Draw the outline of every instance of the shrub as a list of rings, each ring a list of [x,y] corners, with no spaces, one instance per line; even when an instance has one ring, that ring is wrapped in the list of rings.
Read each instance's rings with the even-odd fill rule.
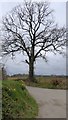
[[[52,81],[52,85],[55,86],[56,86],[60,85],[62,81],[61,80],[53,79]]]

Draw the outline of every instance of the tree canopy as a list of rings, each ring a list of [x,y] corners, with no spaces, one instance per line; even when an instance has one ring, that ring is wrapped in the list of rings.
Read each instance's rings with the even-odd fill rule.
[[[23,55],[27,55],[29,59],[24,61],[29,65],[29,72],[30,78],[32,78],[34,73],[34,63],[38,57],[41,57],[46,60],[46,55],[48,52],[52,52],[56,53],[57,52],[61,54],[64,51],[62,51],[66,43],[66,36],[65,38],[66,31],[64,27],[60,28],[58,26],[53,20],[52,14],[53,10],[50,9],[49,4],[49,3],[45,1],[43,2],[35,2],[29,1],[31,2],[25,2],[20,5],[15,7],[11,12],[4,17],[2,22],[3,24],[3,44],[2,48],[3,50],[3,54],[8,55],[6,54],[11,54],[13,56],[15,53],[19,51],[23,53]]]

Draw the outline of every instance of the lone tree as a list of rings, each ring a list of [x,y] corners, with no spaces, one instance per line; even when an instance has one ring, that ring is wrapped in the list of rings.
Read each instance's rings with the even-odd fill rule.
[[[57,52],[62,53],[62,50],[65,45],[66,41],[65,36],[65,29],[64,27],[60,28],[54,23],[52,13],[53,12],[49,7],[49,3],[45,2],[25,2],[22,4],[16,7],[8,14],[4,17],[2,23],[3,21],[3,44],[2,48],[3,50],[3,54],[8,55],[6,54],[11,54],[12,56],[17,52],[19,51],[22,52],[23,55],[27,55],[28,57],[27,61],[26,59],[25,61],[29,66],[29,80],[34,81],[34,64],[37,58],[40,57],[41,57],[46,60],[46,53],[51,52]]]

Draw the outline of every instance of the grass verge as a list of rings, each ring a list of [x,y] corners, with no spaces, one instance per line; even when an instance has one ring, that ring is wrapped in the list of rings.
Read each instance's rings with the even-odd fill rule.
[[[2,107],[3,119],[9,120],[11,118],[21,118],[19,119],[24,118],[35,118],[37,116],[38,112],[38,106],[36,102],[33,98],[31,95],[30,97],[30,95],[26,89],[24,84],[23,81],[6,80],[4,82],[3,80],[2,90],[3,88],[2,92],[2,96],[3,94],[2,99]]]

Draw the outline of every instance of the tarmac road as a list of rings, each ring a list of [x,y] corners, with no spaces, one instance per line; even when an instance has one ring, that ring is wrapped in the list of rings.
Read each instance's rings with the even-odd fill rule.
[[[48,89],[34,87],[30,87],[26,86],[26,87],[31,95],[34,97],[37,102],[39,106],[39,113],[37,118],[66,118],[66,90],[62,90]]]

